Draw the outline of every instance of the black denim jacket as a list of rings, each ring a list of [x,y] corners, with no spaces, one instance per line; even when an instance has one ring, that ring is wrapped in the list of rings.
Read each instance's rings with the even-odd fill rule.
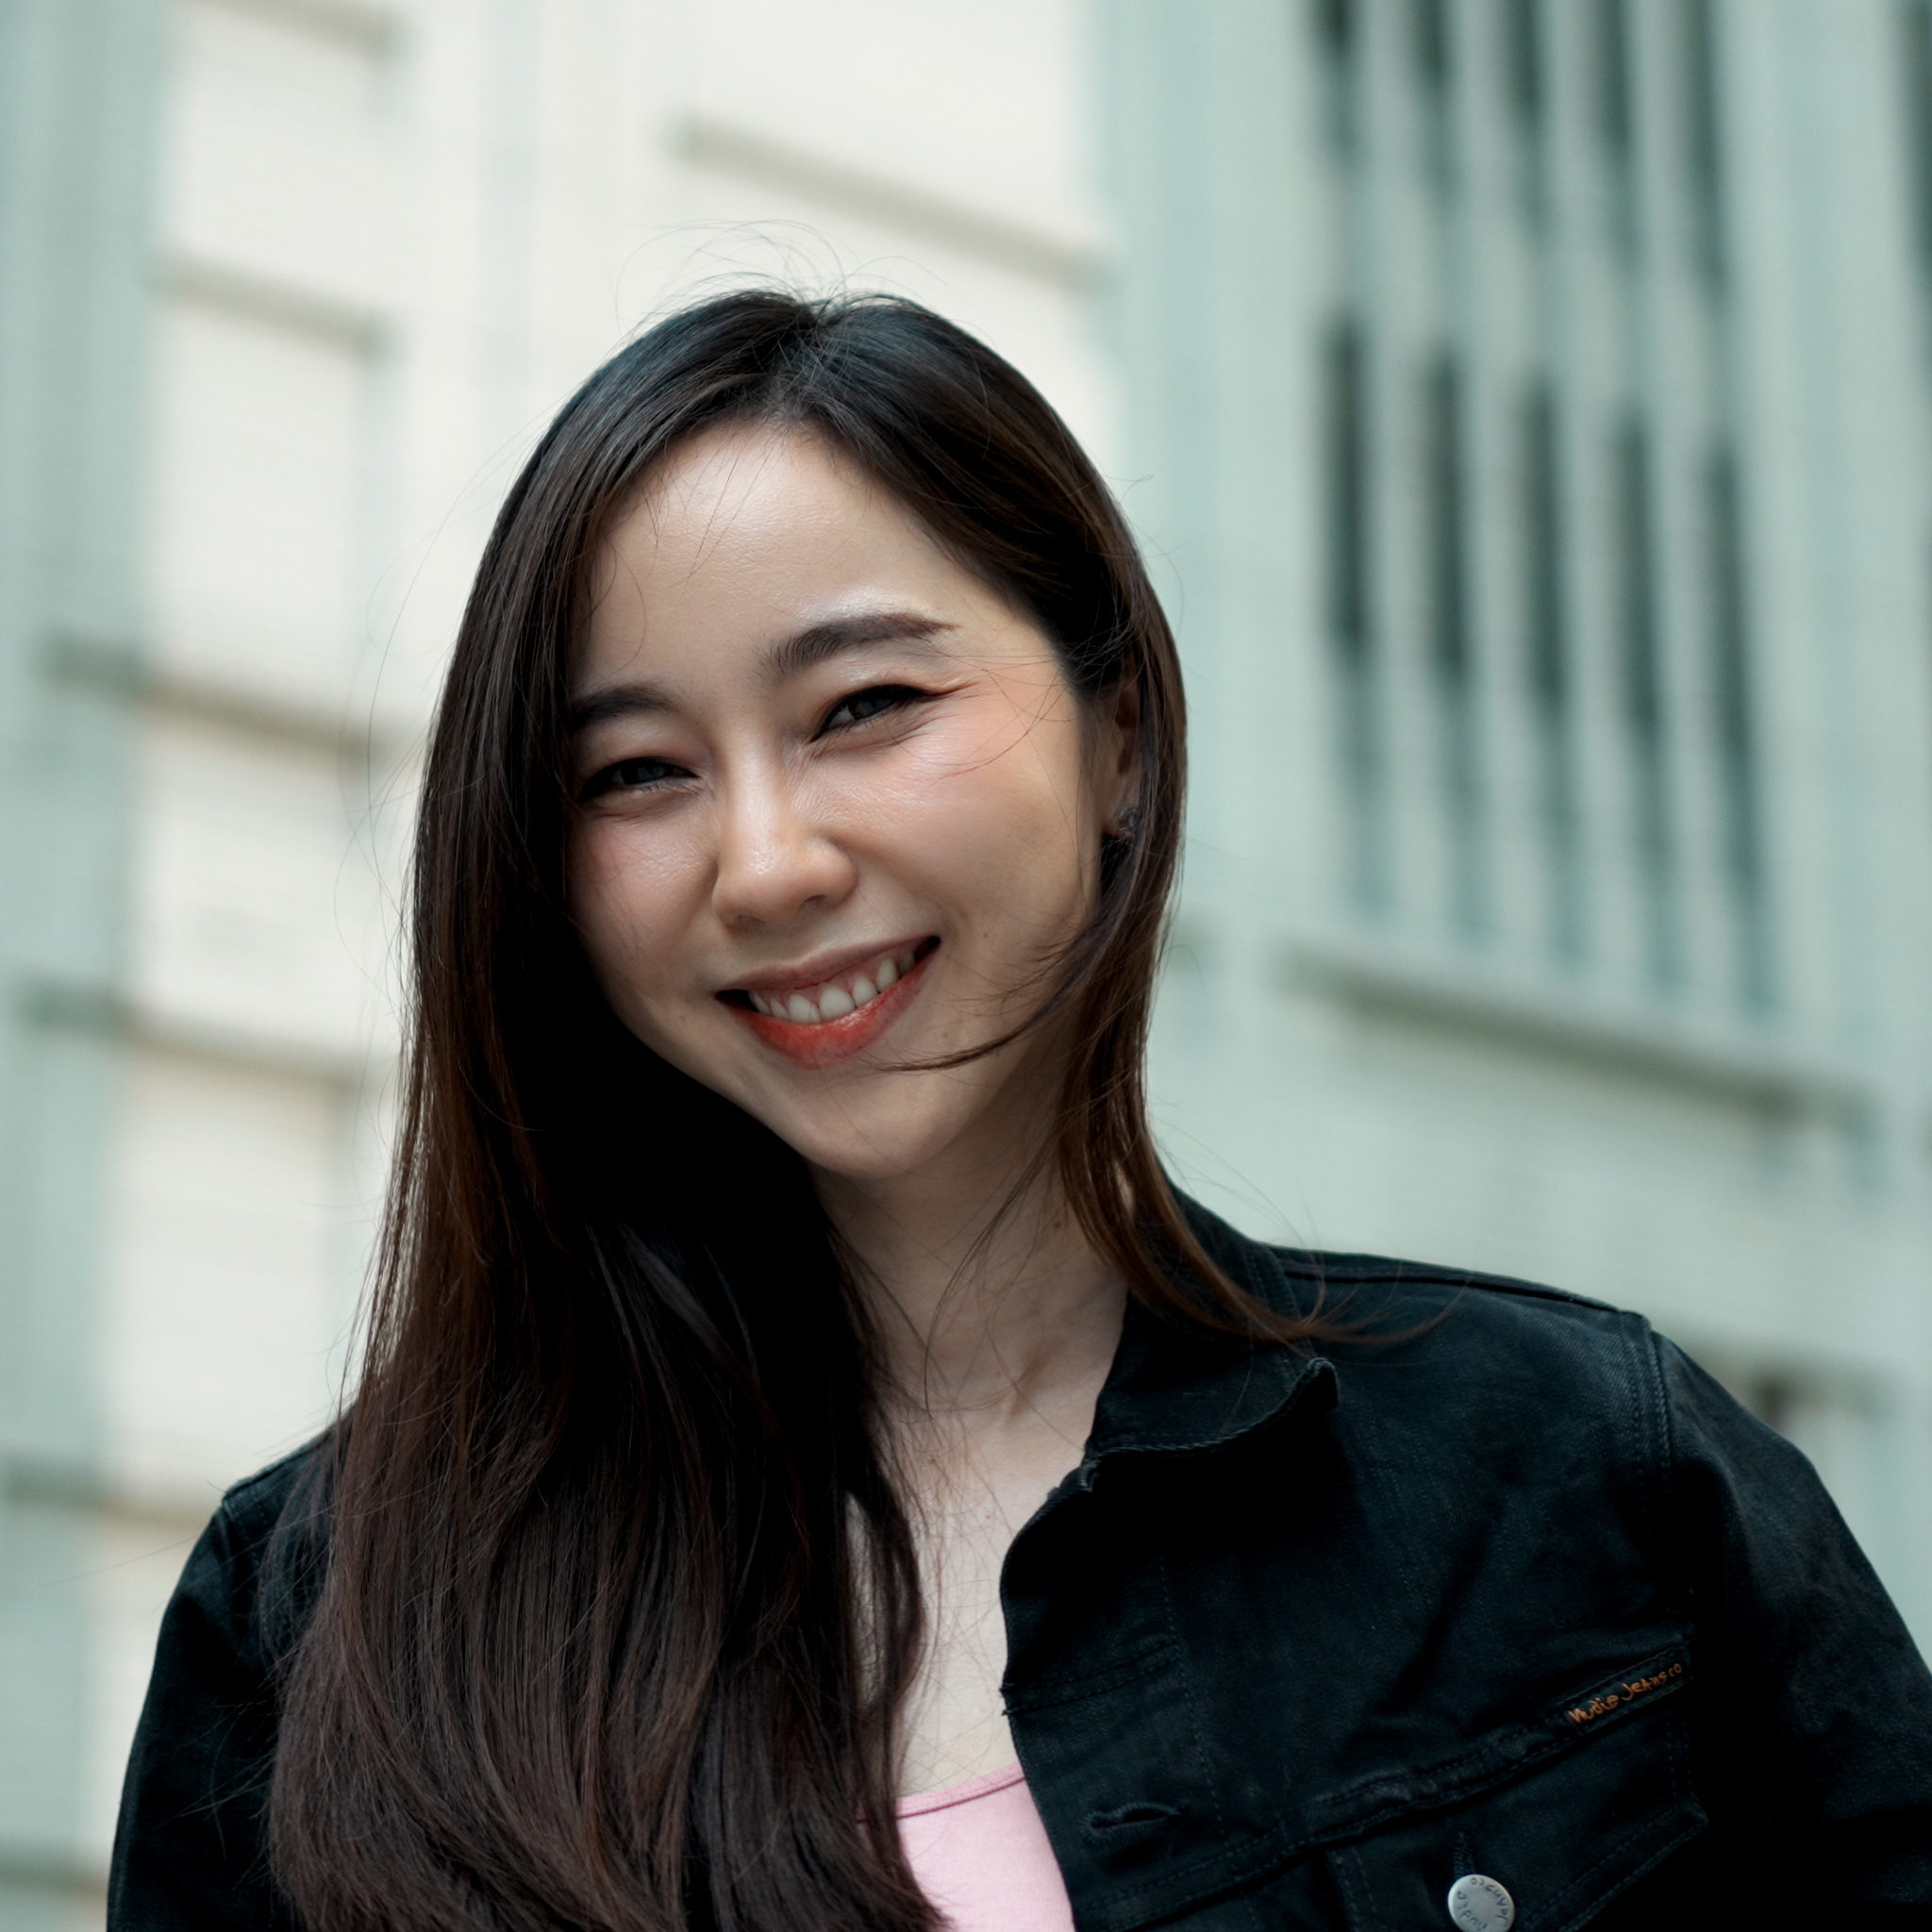
[[[1460,1874],[1486,1874],[1512,1895],[1515,1929],[1932,1924],[1932,1676],[1806,1461],[1635,1316],[1551,1291],[1379,1259],[1280,1252],[1200,1218],[1222,1263],[1274,1305],[1307,1307],[1317,1288],[1364,1334],[1317,1356],[1224,1342],[1132,1309],[1083,1459],[1015,1541],[1004,1572],[1011,1729],[1084,1932],[1450,1927],[1446,1893]],[[192,1557],[167,1616],[125,1790],[109,1900],[114,1932],[211,1932],[288,1923],[262,1870],[260,1815],[275,1724],[257,1567],[298,1472],[294,1457],[232,1490]]]

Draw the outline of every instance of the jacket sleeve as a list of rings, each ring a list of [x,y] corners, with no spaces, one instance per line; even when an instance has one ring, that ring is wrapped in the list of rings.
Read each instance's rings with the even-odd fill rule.
[[[1932,1901],[1932,1676],[1907,1628],[1807,1459],[1666,1341],[1657,1348],[1666,1394],[1680,1564],[1690,1582],[1697,1639],[1699,1779],[1718,1839],[1757,1848],[1753,1864],[1782,1910],[1822,1912],[1812,1923],[1922,1923]],[[1735,1870],[1726,1888],[1737,1904]]]
[[[127,1768],[110,1870],[108,1924],[111,1932],[269,1932],[295,1924],[268,1878],[263,1827],[275,1743],[275,1699],[255,1607],[260,1557],[279,1513],[280,1488],[270,1472],[230,1492],[192,1551],[162,1622],[151,1681]]]

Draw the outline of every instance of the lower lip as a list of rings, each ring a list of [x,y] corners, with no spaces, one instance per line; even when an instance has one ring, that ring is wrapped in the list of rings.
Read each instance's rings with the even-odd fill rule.
[[[886,991],[851,1013],[828,1022],[800,1023],[770,1017],[747,1007],[731,1006],[731,1009],[760,1041],[794,1064],[807,1069],[823,1069],[858,1056],[875,1042],[894,1022],[917,990],[928,963],[938,949],[933,947]]]

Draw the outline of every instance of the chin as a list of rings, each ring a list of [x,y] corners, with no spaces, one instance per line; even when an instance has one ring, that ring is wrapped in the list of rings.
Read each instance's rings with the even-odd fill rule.
[[[744,1065],[741,1041],[731,1035],[724,1041],[644,1027],[630,1021],[631,1029],[668,1061],[737,1106],[785,1142],[812,1169],[859,1185],[888,1183],[932,1167],[973,1142],[990,1109],[999,1111],[1011,1071],[995,1072],[986,1060],[945,1071],[886,1071],[860,1074],[774,1074],[770,1067]],[[948,1046],[919,1043],[908,1051],[944,1053]],[[800,1081],[818,1091],[800,1091]]]
[[[922,1132],[901,1121],[880,1121],[874,1124],[856,1122],[846,1115],[835,1122],[810,1124],[770,1119],[766,1124],[813,1169],[849,1181],[876,1183],[898,1179],[930,1165],[958,1141],[961,1123]]]

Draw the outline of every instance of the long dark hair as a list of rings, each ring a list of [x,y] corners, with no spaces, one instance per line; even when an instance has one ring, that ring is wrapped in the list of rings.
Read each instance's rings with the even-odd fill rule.
[[[938,1923],[905,1865],[894,1825],[895,1717],[923,1634],[915,1546],[883,1452],[870,1336],[801,1160],[746,1115],[660,1061],[620,1025],[594,987],[566,908],[565,678],[599,541],[657,465],[695,433],[734,419],[771,420],[825,439],[918,515],[945,547],[1038,618],[1075,690],[1096,705],[1130,683],[1139,691],[1139,824],[1108,852],[1095,914],[1047,996],[1072,1041],[1054,1157],[1071,1210],[1138,1296],[1181,1319],[1287,1341],[1297,1331],[1225,1281],[1191,1235],[1161,1173],[1145,1123],[1141,1069],[1161,925],[1177,858],[1183,778],[1183,698],[1173,640],[1116,504],[1065,426],[1032,386],[981,343],[913,303],[746,291],[664,320],[599,370],[564,408],[507,498],[466,609],[430,745],[413,868],[413,994],[405,1110],[359,1388],[311,1466],[310,1501],[329,1525],[313,1609],[287,1653],[270,1824],[277,1881],[317,1932],[454,1932],[454,1928],[908,1932]]]

